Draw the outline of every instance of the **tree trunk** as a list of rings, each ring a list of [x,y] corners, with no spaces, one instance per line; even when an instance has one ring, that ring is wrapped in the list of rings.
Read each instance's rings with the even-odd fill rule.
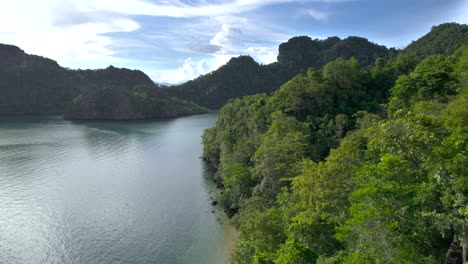
[[[464,228],[462,237],[461,241],[462,247],[462,255],[463,263],[468,263],[468,228]]]
[[[460,245],[459,241],[458,241],[456,233],[454,233],[452,241],[447,252],[446,263],[451,264],[461,264],[463,263],[462,256],[460,249],[459,250]]]

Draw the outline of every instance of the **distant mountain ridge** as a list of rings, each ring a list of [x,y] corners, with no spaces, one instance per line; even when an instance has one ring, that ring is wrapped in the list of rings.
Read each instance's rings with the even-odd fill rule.
[[[433,27],[431,31],[402,50],[398,50],[373,43],[364,38],[352,36],[345,39],[333,37],[322,40],[315,39],[305,36],[294,37],[279,46],[278,62],[262,66],[249,56],[240,56],[232,59],[215,71],[182,84],[167,87],[155,83],[145,74],[138,70],[119,69],[111,66],[106,69],[96,70],[72,70],[62,67],[55,61],[39,56],[26,54],[23,50],[15,46],[0,44],[0,115],[22,115],[65,114],[67,118],[84,119],[138,119],[187,115],[205,112],[206,108],[219,109],[231,99],[259,93],[270,93],[277,90],[280,86],[298,74],[306,72],[309,68],[320,69],[326,64],[338,58],[348,59],[354,56],[362,67],[371,68],[378,57],[390,61],[404,55],[405,60],[414,61],[413,65],[432,54],[450,54],[463,44],[468,44],[468,26],[454,23],[448,23]]]
[[[356,37],[349,37],[342,40],[336,36],[324,40],[312,39],[306,35],[292,38],[279,46],[279,54],[275,63],[264,65],[260,65],[249,56],[242,56],[231,59],[228,63],[217,70],[180,85],[172,86],[167,89],[169,94],[188,100],[212,109],[219,109],[230,99],[258,93],[269,93],[277,90],[279,86],[298,74],[305,72],[309,68],[321,68],[327,63],[338,58],[348,59],[354,56],[363,67],[371,67],[377,58],[389,58],[392,54],[396,54],[396,50],[387,48],[373,43],[364,38]]]
[[[284,83],[300,73],[306,72],[308,68],[320,69],[327,63],[339,58],[348,59],[354,56],[363,68],[370,68],[377,58],[390,59],[396,59],[397,55],[401,53],[414,61],[414,65],[429,55],[438,54],[450,54],[463,44],[468,44],[468,26],[455,23],[447,23],[433,27],[429,33],[417,40],[412,42],[409,46],[402,50],[398,50],[373,43],[364,38],[352,36],[345,39],[341,39],[337,37],[332,37],[322,40],[315,39],[305,36],[293,37],[285,43],[280,44],[277,62],[266,65],[260,65],[247,55],[231,59],[228,63],[217,70],[180,85],[172,86],[166,89],[169,94],[188,100],[212,109],[219,109],[230,99],[260,93],[270,93],[276,90]]]
[[[24,115],[65,114],[66,118],[79,119],[137,119],[180,116],[205,112],[207,110],[190,103],[170,96],[141,71],[117,68],[111,66],[105,69],[95,70],[72,70],[62,67],[56,62],[50,59],[38,56],[26,54],[23,50],[15,46],[0,44],[0,98],[0,115]]]

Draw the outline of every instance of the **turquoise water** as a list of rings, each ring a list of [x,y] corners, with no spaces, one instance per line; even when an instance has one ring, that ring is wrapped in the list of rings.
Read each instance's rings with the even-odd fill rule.
[[[75,122],[65,121],[58,117],[42,118],[0,118],[0,263],[227,263],[232,237],[232,229],[217,218],[223,218],[219,211],[212,213],[211,198],[214,188],[199,157],[202,153],[201,136],[203,129],[213,126],[217,116],[211,114],[160,121],[130,122]]]

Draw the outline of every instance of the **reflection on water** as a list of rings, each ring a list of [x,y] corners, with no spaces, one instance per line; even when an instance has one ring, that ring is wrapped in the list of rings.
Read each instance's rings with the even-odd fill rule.
[[[230,236],[229,227],[216,220],[221,214],[211,214],[210,196],[213,186],[206,177],[202,162],[198,158],[201,154],[200,137],[203,129],[214,125],[215,115],[204,115],[171,120],[140,122],[70,122],[55,118],[32,119],[28,118],[0,119],[0,263],[226,263]]]

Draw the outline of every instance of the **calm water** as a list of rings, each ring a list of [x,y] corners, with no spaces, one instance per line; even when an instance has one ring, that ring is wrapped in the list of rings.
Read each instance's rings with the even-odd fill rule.
[[[162,121],[132,122],[71,122],[56,118],[35,118],[0,119],[0,263],[226,263],[233,236],[231,228],[216,219],[223,217],[220,212],[213,213],[210,201],[214,188],[199,157],[202,151],[201,136],[203,129],[212,126],[216,119],[215,115],[203,115]]]

